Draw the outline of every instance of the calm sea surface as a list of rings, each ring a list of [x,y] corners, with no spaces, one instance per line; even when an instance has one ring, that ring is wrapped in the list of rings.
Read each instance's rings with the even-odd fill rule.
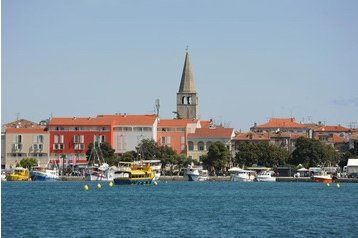
[[[1,182],[1,237],[160,237],[299,237],[358,237],[358,184],[342,184],[338,189],[334,183],[329,187],[320,183],[257,183],[207,182],[160,182],[155,186],[116,186],[110,187],[103,181],[101,190],[96,188],[97,183],[73,182]],[[89,191],[82,190],[85,184],[89,185]]]

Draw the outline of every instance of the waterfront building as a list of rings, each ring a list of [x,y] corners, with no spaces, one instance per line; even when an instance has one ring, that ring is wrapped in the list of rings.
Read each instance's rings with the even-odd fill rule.
[[[226,145],[227,149],[231,152],[231,142],[235,135],[233,128],[229,128],[217,127],[213,125],[203,128],[197,128],[194,133],[188,133],[188,149],[187,156],[191,157],[191,158],[199,161],[200,155],[206,155],[208,151],[211,144],[215,142],[220,142]]]
[[[187,51],[185,58],[185,60],[181,80],[179,90],[177,94],[177,118],[182,119],[199,119],[199,103],[198,94],[196,90],[192,67],[190,57]]]
[[[349,141],[349,148],[351,151],[352,149],[354,153],[358,154],[358,128],[354,128],[356,129],[352,129],[352,134]]]
[[[168,146],[172,148],[179,154],[187,154],[187,135],[190,133],[194,133],[196,128],[201,128],[201,121],[194,119],[160,119],[158,125],[158,130],[157,140],[159,145],[164,145]]]
[[[155,142],[157,139],[157,126],[158,122],[156,114],[146,115],[135,115],[119,114],[114,115],[101,115],[97,117],[110,118],[114,119],[113,130],[113,136],[112,147],[115,151],[116,154],[122,154],[129,151],[136,150],[137,145],[144,139],[153,139]]]
[[[296,122],[294,118],[270,118],[268,122],[263,124],[257,125],[257,123],[255,123],[253,127],[250,128],[250,131],[255,132],[282,132],[301,133],[305,133],[308,135],[312,134],[311,133],[309,127],[304,124],[303,124]]]
[[[46,166],[49,160],[49,134],[44,128],[38,127],[29,128],[7,128],[5,132],[4,139],[4,145],[2,148],[4,154],[5,154],[3,163],[2,167],[6,169],[12,168],[16,167],[16,164],[25,158],[36,158],[39,166]]]
[[[75,117],[71,118],[50,118],[47,126],[50,139],[50,156],[55,159],[60,159],[61,155],[65,155],[69,159],[73,159],[73,161],[86,159],[86,152],[90,143],[97,142],[101,143],[103,142],[107,142],[111,145],[113,145],[112,129],[114,124],[114,119],[110,118],[97,117],[93,118],[92,117],[80,118]]]
[[[308,138],[308,135],[305,133],[297,133],[277,131],[278,132],[251,132],[253,131],[246,133],[237,133],[233,139],[232,141],[233,153],[233,157],[238,152],[239,144],[244,142],[253,143],[267,142],[276,146],[284,148],[289,152],[292,153],[295,148],[295,146],[297,139],[301,137]]]

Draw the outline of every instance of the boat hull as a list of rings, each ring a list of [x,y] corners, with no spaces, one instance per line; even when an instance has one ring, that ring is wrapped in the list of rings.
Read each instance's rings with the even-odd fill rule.
[[[230,178],[231,181],[236,182],[253,182],[255,180],[255,176],[244,176],[232,175]]]
[[[48,174],[40,172],[30,172],[30,177],[32,181],[58,181],[60,179],[58,175]]]
[[[259,182],[276,182],[276,178],[274,177],[260,177],[262,178],[258,177],[255,179]]]
[[[88,174],[85,176],[85,180],[88,181],[112,181],[112,179],[108,178],[103,175],[98,175]]]
[[[115,185],[149,185],[153,183],[155,181],[152,179],[140,179],[142,180],[134,179],[115,179],[113,180]]]
[[[197,174],[186,174],[186,180],[189,181],[199,181],[199,175]]]
[[[310,179],[312,179],[312,181],[317,182],[326,183],[330,183],[334,182],[334,179],[332,177],[324,176],[314,176]]]

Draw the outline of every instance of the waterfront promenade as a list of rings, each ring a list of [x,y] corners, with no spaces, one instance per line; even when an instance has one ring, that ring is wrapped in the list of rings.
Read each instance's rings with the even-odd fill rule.
[[[311,177],[301,177],[297,178],[293,177],[277,177],[275,182],[314,182],[309,178]],[[62,182],[63,181],[85,181],[85,178],[82,176],[60,176]],[[184,177],[182,176],[161,176],[160,179],[162,181],[184,181]],[[208,181],[212,181],[221,182],[230,181],[230,176],[210,176]],[[338,178],[337,183],[358,183],[358,179],[356,178]]]

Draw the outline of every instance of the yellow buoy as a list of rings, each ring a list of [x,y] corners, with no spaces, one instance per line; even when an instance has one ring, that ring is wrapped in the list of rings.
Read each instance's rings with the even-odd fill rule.
[[[325,184],[327,185],[328,188],[330,185],[330,183]]]
[[[89,188],[88,185],[84,185],[83,188],[86,192]]]
[[[112,181],[111,183],[110,181],[109,186],[112,187],[113,185]]]
[[[98,190],[99,189],[101,188],[101,184],[98,183],[97,186]]]
[[[338,183],[336,184],[337,188],[340,188],[340,184]]]

